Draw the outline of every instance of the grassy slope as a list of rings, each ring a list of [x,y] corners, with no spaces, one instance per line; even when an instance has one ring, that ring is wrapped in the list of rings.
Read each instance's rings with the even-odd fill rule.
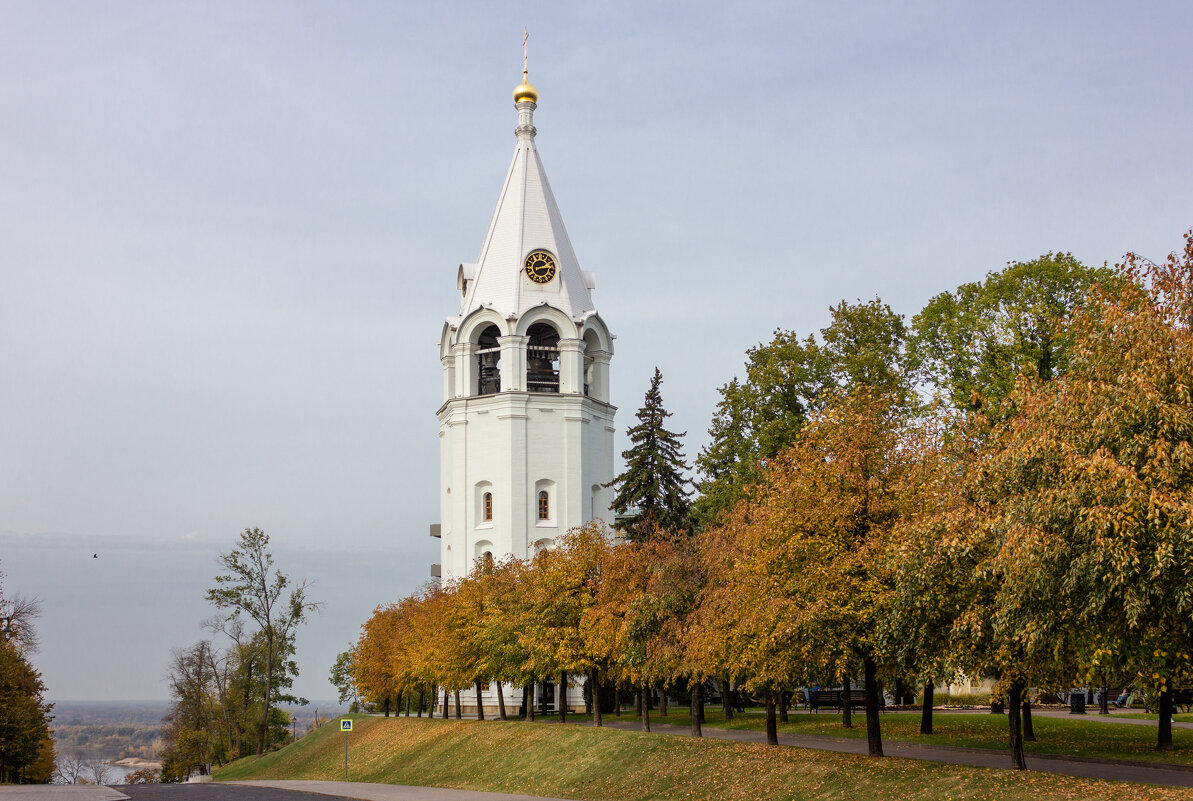
[[[1075,779],[1033,772],[1027,774],[889,758],[878,760],[865,757],[585,727],[492,722],[359,718],[349,740],[349,778],[354,781],[440,786],[606,801],[660,799],[779,799],[975,799],[1120,799],[1128,792],[1133,801],[1193,797],[1187,791]],[[216,772],[217,780],[284,778],[342,780],[344,737],[332,724],[321,728],[288,748],[263,757],[242,760]]]

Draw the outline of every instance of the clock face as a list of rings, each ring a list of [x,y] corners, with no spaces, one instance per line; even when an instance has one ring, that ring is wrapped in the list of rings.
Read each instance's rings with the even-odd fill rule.
[[[543,250],[534,250],[525,258],[524,269],[527,276],[532,282],[542,285],[549,283],[555,275],[557,270],[554,257],[549,253]]]

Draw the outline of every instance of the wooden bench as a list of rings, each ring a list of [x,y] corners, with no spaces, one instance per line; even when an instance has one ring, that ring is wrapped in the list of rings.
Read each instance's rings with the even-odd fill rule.
[[[1111,687],[1106,689],[1105,694],[1107,701],[1108,707],[1119,708],[1118,700],[1128,688],[1118,687]],[[1135,697],[1133,693],[1130,693],[1124,706],[1130,706]]]
[[[844,690],[813,690],[808,692],[808,707],[810,711],[818,712],[821,707],[829,707],[840,712],[844,705]],[[851,709],[865,709],[865,689],[851,689],[849,693],[848,702]],[[885,697],[880,693],[878,698],[880,710],[885,711]]]

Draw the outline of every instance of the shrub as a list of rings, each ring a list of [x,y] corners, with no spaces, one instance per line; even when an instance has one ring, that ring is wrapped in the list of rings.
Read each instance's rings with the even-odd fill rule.
[[[160,782],[159,776],[157,771],[151,768],[141,768],[126,774],[124,778],[124,784],[151,784]]]

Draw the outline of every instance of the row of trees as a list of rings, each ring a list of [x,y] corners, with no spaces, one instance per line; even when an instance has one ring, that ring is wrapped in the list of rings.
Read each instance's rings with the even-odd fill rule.
[[[478,561],[470,576],[445,586],[429,584],[418,593],[377,609],[363,627],[360,641],[345,655],[353,690],[367,703],[386,712],[412,706],[420,713],[436,690],[455,691],[458,709],[460,691],[476,691],[477,707],[482,707],[482,694],[495,680],[500,717],[504,719],[510,706],[533,718],[534,702],[526,697],[505,699],[502,681],[527,689],[536,683],[558,681],[566,687],[572,677],[587,677],[591,698],[599,699],[603,687],[653,688],[659,684],[663,669],[652,646],[657,628],[673,616],[670,611],[678,602],[694,607],[693,582],[674,572],[698,568],[688,539],[670,539],[660,533],[617,546],[606,528],[592,523],[561,536],[556,547],[539,553],[533,560]],[[449,696],[435,703],[446,717],[452,705]],[[647,600],[641,592],[649,585],[659,593]],[[566,718],[566,703],[556,704],[561,720]],[[686,602],[671,594],[673,589],[688,596]],[[593,703],[594,715],[600,720],[600,703]]]
[[[3,574],[0,572],[0,783],[47,783],[54,774],[55,754],[50,727],[53,705],[45,699],[46,689],[39,674],[28,658],[37,650],[37,634],[33,623],[41,610],[37,599],[21,596],[6,597],[3,586]]]
[[[210,767],[253,753],[260,754],[291,741],[291,718],[278,704],[307,702],[289,693],[298,670],[294,657],[297,627],[320,605],[308,598],[309,583],[295,584],[274,566],[267,533],[255,528],[243,531],[235,549],[218,557],[224,572],[214,578],[215,586],[207,591],[207,598],[219,613],[202,624],[214,637],[173,651],[167,678],[173,703],[163,725],[162,781],[181,781],[195,772],[206,773]]]
[[[1086,268],[1066,254],[1050,254],[935,297],[909,326],[880,301],[838,305],[818,339],[782,331],[749,352],[745,378],[723,386],[709,445],[697,458],[700,492],[692,519],[681,514],[687,501],[674,492],[647,498],[624,493],[634,465],[682,463],[676,440],[638,432],[620,480],[619,506],[650,511],[627,530],[633,541],[616,547],[598,527],[580,529],[529,562],[478,563],[470,577],[379,608],[365,626],[350,663],[357,692],[371,702],[441,687],[460,690],[497,680],[522,685],[551,677],[586,676],[595,696],[603,685],[690,688],[697,732],[700,686],[709,677],[738,683],[765,700],[769,740],[775,743],[775,698],[790,687],[862,681],[871,754],[882,755],[878,700],[882,682],[917,680],[925,685],[924,732],[931,732],[931,686],[960,674],[993,677],[1007,701],[1010,745],[1016,766],[1023,768],[1021,713],[1031,692],[1108,681],[1132,684],[1158,697],[1158,748],[1171,748],[1171,690],[1191,681],[1193,580],[1186,569],[1193,551],[1193,231],[1182,252],[1157,265],[1131,255],[1117,270]],[[636,428],[663,423],[649,396]],[[638,474],[634,485],[661,487],[667,482]],[[641,442],[670,443],[648,456]]]

